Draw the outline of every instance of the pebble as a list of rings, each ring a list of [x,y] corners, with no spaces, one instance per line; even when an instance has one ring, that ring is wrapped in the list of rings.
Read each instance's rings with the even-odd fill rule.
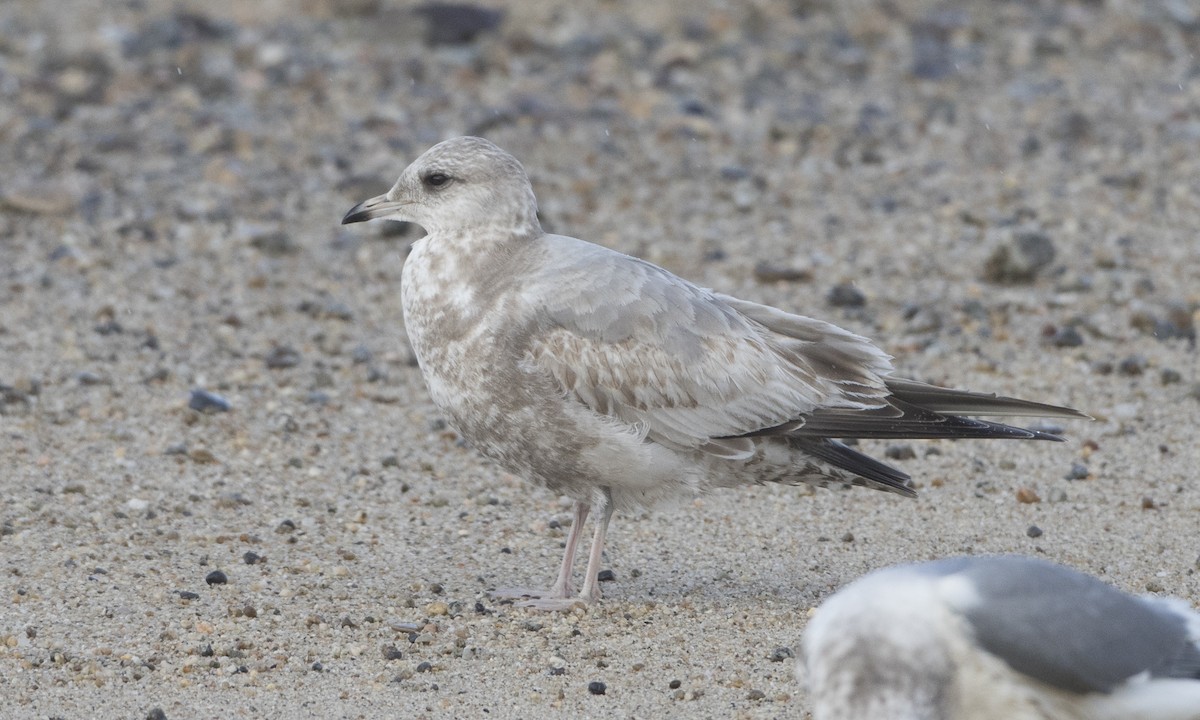
[[[1120,361],[1117,366],[1117,370],[1120,374],[1128,376],[1139,376],[1143,374],[1149,363],[1144,356],[1138,355],[1130,355]]]
[[[1030,488],[1026,487],[1021,487],[1016,492],[1016,498],[1019,503],[1026,504],[1033,504],[1040,503],[1041,499],[1037,492]]]
[[[782,646],[774,649],[769,658],[771,662],[782,662],[785,660],[794,658],[794,652],[790,647]]]
[[[597,582],[612,582],[616,581],[616,577],[614,571],[610,569],[606,569],[598,572],[597,577]]]
[[[188,407],[199,412],[215,413],[222,412],[228,412],[232,407],[230,401],[221,395],[197,388],[192,390],[189,397]]]
[[[812,280],[812,273],[809,269],[778,265],[765,261],[756,264],[754,268],[754,276],[757,281],[764,283],[789,282],[808,282]]]
[[[297,366],[301,360],[301,356],[299,352],[289,346],[283,345],[277,345],[270,351],[264,359],[266,367],[270,369],[285,369]]]
[[[227,575],[223,572],[219,570],[215,570],[205,575],[205,582],[209,585],[222,585],[227,583],[228,581]]]
[[[161,708],[155,707],[148,712],[146,716],[146,720],[167,720],[167,715]]]
[[[389,661],[402,659],[403,654],[394,644],[383,647],[382,652],[384,659]]]
[[[1083,480],[1088,478],[1089,474],[1089,468],[1085,464],[1076,462],[1072,464],[1068,472],[1064,475],[1064,479],[1069,480]]]
[[[1038,526],[1034,525],[1030,525],[1026,531],[1027,536],[1031,538],[1037,538],[1043,536],[1043,531]]]
[[[431,672],[433,668],[432,664],[427,661],[423,661],[416,666],[416,672],[420,673],[424,673]]]
[[[250,565],[265,562],[263,557],[252,551],[248,551],[243,554],[243,563]]]
[[[899,460],[909,460],[917,457],[914,447],[910,444],[895,444],[887,446],[885,450],[885,456],[890,459]]]
[[[593,695],[605,695],[606,693],[607,687],[605,683],[600,681],[592,681],[587,685],[588,692]]]
[[[1082,335],[1076,327],[1072,325],[1067,325],[1054,330],[1050,336],[1050,343],[1056,347],[1077,347],[1084,344],[1084,339]]]
[[[499,27],[505,16],[504,10],[496,10],[465,3],[428,2],[415,8],[415,12],[423,18],[426,24],[424,39],[427,45],[462,45],[470,43],[483,33],[494,31]]]
[[[827,295],[827,300],[833,307],[847,307],[854,308],[863,307],[866,303],[867,299],[863,292],[850,283],[844,283],[834,286]]]
[[[1010,231],[1008,235],[1000,239],[985,263],[982,272],[983,279],[996,284],[1027,284],[1032,282],[1040,272],[1053,262],[1056,253],[1054,245],[1049,236],[1038,230],[1026,230],[1022,231]]]

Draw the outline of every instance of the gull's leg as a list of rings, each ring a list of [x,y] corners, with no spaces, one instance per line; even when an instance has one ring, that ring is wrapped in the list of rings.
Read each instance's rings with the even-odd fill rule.
[[[589,603],[600,598],[600,591],[597,577],[599,572],[607,530],[613,511],[611,492],[608,488],[603,488],[604,503],[598,514],[595,530],[589,556],[583,588],[579,597],[584,603]]]
[[[573,523],[568,535],[558,578],[547,596],[554,598],[569,598],[573,590],[571,580],[578,542],[590,511],[590,504],[578,500],[575,505]]]
[[[550,590],[539,590],[524,588],[497,588],[490,593],[493,597],[532,600],[564,600],[570,597],[573,590],[571,580],[574,562],[580,537],[590,511],[590,504],[577,500],[574,510],[574,519],[567,537],[564,553],[557,580]],[[530,604],[522,601],[521,605]]]

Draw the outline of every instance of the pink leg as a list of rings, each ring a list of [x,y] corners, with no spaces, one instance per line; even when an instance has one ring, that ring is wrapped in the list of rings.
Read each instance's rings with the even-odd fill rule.
[[[613,510],[610,494],[605,490],[605,503],[599,514],[589,555],[585,579],[580,599],[586,603],[590,603],[600,597],[598,578],[607,529]]]
[[[590,504],[577,501],[574,510],[574,519],[568,534],[559,574],[553,587],[549,590],[540,590],[525,588],[498,588],[489,593],[494,597],[520,599],[518,605],[525,606],[540,607],[544,609],[568,609],[575,603],[570,598],[573,592],[571,577],[579,540],[590,511]]]
[[[565,550],[558,577],[547,597],[558,598],[569,598],[573,591],[571,579],[578,541],[590,510],[589,504],[577,501],[575,506],[573,523],[567,538]]]

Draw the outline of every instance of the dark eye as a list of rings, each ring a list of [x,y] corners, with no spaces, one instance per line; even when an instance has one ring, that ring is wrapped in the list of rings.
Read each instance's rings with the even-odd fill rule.
[[[435,172],[426,176],[425,183],[432,188],[441,188],[450,182],[450,177],[443,173]]]

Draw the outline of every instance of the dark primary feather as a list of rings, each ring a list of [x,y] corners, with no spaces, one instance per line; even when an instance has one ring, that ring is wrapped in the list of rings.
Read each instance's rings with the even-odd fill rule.
[[[876,488],[890,491],[914,499],[917,494],[910,486],[911,480],[910,476],[903,472],[834,440],[825,439],[794,438],[789,441],[791,445],[820,460],[876,483]]]

